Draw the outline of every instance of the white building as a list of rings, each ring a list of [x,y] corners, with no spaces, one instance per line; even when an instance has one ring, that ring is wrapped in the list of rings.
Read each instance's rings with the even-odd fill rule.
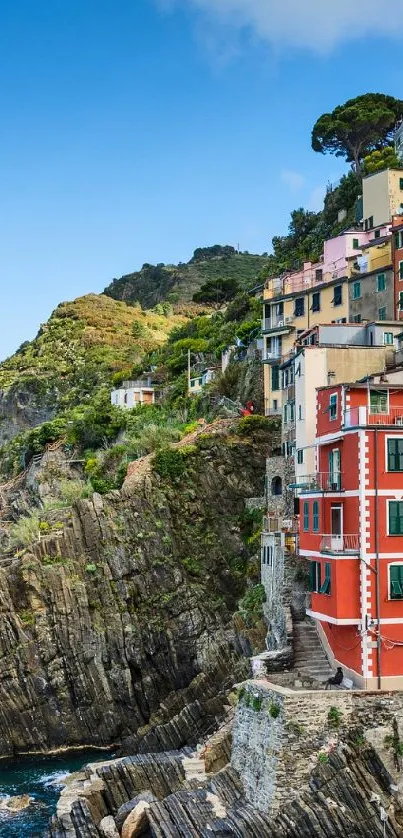
[[[123,381],[121,387],[116,389],[111,392],[111,404],[126,409],[132,409],[142,405],[151,405],[155,403],[155,390],[151,384],[151,379],[132,381]]]

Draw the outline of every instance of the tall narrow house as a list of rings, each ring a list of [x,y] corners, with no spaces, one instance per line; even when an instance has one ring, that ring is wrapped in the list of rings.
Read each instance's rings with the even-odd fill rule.
[[[403,688],[403,385],[382,383],[374,385],[365,383],[343,384],[319,388],[317,392],[316,423],[316,473],[302,479],[300,485],[300,555],[308,559],[311,596],[308,613],[315,621],[331,662],[342,667],[359,686],[369,689]]]

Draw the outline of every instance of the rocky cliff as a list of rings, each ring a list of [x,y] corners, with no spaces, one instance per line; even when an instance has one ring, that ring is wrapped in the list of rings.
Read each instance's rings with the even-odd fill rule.
[[[140,465],[119,491],[78,501],[71,510],[54,510],[50,525],[41,528],[40,542],[19,554],[4,553],[0,570],[0,755],[85,744],[99,745],[126,741],[126,750],[161,750],[196,741],[197,734],[222,714],[225,688],[236,678],[241,646],[230,620],[245,589],[248,564],[240,529],[246,497],[262,494],[265,458],[270,449],[270,431],[248,429],[243,422],[223,422],[180,450],[169,449],[143,470]],[[29,497],[35,497],[35,474],[29,474]]]

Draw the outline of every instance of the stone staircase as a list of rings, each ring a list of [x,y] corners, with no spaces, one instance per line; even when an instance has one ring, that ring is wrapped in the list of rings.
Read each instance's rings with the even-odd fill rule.
[[[308,677],[316,680],[322,682],[328,679],[333,673],[318,635],[314,624],[307,619],[300,621],[294,621],[293,628],[294,664],[295,670],[299,672],[302,677]]]

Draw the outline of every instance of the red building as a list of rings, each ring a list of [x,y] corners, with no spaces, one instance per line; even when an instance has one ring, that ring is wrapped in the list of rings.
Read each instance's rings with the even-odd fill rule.
[[[403,320],[403,216],[394,216],[392,226],[392,253],[394,273],[394,286],[395,308],[395,318],[398,320]]]
[[[317,393],[316,473],[300,481],[300,554],[309,558],[311,598],[308,614],[317,621],[317,626],[332,664],[341,666],[357,685],[369,689],[403,688],[403,385],[380,384],[376,386],[357,383],[319,388]]]

